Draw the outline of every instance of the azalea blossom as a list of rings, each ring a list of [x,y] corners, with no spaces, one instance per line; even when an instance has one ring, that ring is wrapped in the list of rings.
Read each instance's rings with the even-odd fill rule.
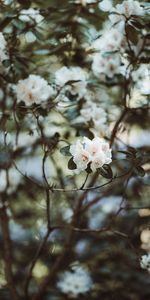
[[[74,144],[70,146],[70,152],[73,156],[73,160],[77,167],[76,172],[76,173],[80,173],[82,171],[86,170],[86,169],[90,163],[90,167],[93,172],[104,165],[105,164],[110,164],[112,160],[112,157],[111,150],[108,143],[103,139],[98,137],[96,137],[92,140],[91,140],[86,137],[84,137],[82,141],[78,141]]]
[[[72,269],[72,271],[73,272],[69,271],[64,272],[57,283],[57,287],[64,293],[69,295],[71,297],[78,297],[80,293],[81,294],[84,294],[91,290],[93,285],[93,282],[90,275],[88,271],[81,266],[74,266]]]
[[[48,100],[54,93],[54,92],[53,88],[49,85],[47,81],[40,76],[38,75],[29,75],[29,77],[23,80],[19,80],[19,81],[15,88],[14,88],[16,93],[17,99],[18,102],[23,101],[25,102],[26,106],[29,106],[33,104],[33,103],[40,104],[44,101]]]
[[[82,98],[86,91],[86,89],[87,81],[86,83],[87,76],[86,72],[79,67],[72,67],[68,68],[65,66],[60,69],[56,71],[55,76],[55,81],[58,86],[62,87],[66,85],[66,90],[67,90],[73,95],[78,95],[78,98]],[[77,82],[72,82],[75,81]]]

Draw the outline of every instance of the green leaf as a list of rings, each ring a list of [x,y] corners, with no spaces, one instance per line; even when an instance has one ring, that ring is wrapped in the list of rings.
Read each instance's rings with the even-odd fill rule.
[[[98,169],[100,176],[101,174],[104,178],[111,179],[113,177],[113,173],[111,167],[109,165],[105,164],[104,166],[103,164],[103,167]]]
[[[0,169],[7,169],[11,166],[12,160],[12,155],[9,148],[7,147],[1,147],[0,145]]]
[[[67,156],[71,156],[70,150],[70,146],[66,146],[62,148],[61,147],[60,151],[62,155]]]
[[[145,171],[141,166],[137,166],[134,170],[136,175],[141,176],[139,177],[144,177],[145,175]]]
[[[8,59],[4,60],[3,59],[2,64],[5,65],[3,66],[7,68],[11,65],[11,61]]]
[[[71,170],[75,170],[77,168],[76,165],[73,160],[73,156],[68,162],[68,168]]]

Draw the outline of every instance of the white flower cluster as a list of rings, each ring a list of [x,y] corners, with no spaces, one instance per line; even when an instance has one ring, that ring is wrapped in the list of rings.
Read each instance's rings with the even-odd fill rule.
[[[79,100],[81,98],[82,98],[86,92],[87,81],[86,83],[87,75],[85,71],[84,71],[79,67],[72,67],[68,68],[65,66],[60,69],[56,71],[55,76],[55,81],[57,86],[64,87],[65,85],[65,89],[71,93],[73,95],[77,95]]]
[[[116,74],[120,73],[120,65],[121,63],[120,56],[116,54],[117,55],[110,56],[112,55],[108,55],[105,53],[98,53],[94,55],[94,57],[92,67],[93,72],[96,77],[98,77],[102,74],[104,74],[111,78]]]
[[[110,164],[112,160],[112,157],[111,150],[108,143],[103,139],[98,137],[96,137],[92,140],[91,140],[86,137],[84,137],[81,143],[80,139],[74,144],[70,146],[70,152],[73,156],[73,160],[77,167],[76,172],[76,173],[80,173],[82,171],[86,170],[90,163],[90,167],[93,172],[104,165],[105,164]]]
[[[132,15],[138,16],[142,16],[144,14],[144,10],[139,1],[129,0],[125,1],[121,1],[123,2],[121,4],[117,4],[116,7],[111,10],[111,15],[110,13],[109,18],[113,24],[115,24],[121,21],[123,26],[126,19],[130,19]]]
[[[123,55],[125,50],[126,46],[128,47],[125,36],[125,22],[130,20],[134,16],[143,16],[145,12],[144,9],[138,1],[130,0],[126,0],[128,1],[123,1],[115,7],[110,10],[109,18],[109,22],[105,22],[105,29],[100,32],[100,37],[96,39],[93,43],[93,48],[97,51],[93,58],[92,68],[94,75],[98,78],[103,75],[111,78],[116,74],[121,74],[126,77],[126,70],[129,63],[125,60]],[[140,45],[132,45],[135,52],[139,49]]]
[[[77,297],[81,294],[82,294],[86,293],[92,289],[93,284],[92,280],[88,271],[81,266],[74,266],[72,269],[72,273],[71,271],[67,271],[62,274],[61,279],[58,281],[57,286],[63,293],[67,294],[72,297]]]
[[[141,257],[140,266],[141,264],[141,268],[146,269],[149,273],[150,271],[150,253],[146,254],[148,255],[144,255]]]
[[[106,31],[106,29],[101,31],[100,34],[101,36],[94,41],[92,47],[97,51],[94,55],[93,61],[92,68],[94,75],[98,77],[102,74],[106,75],[111,78],[112,77],[116,74],[120,73],[121,57],[119,53],[116,53],[116,51],[121,51],[124,44],[124,37],[123,33],[116,28],[110,28],[110,26],[109,25]]]
[[[49,85],[47,81],[40,76],[38,75],[34,75],[30,74],[29,77],[23,80],[19,80],[18,84],[14,87],[17,99],[18,102],[23,101],[25,102],[26,106],[29,106],[33,104],[33,103],[40,104],[44,101],[48,100],[49,98],[53,96],[54,92],[53,88]]]
[[[20,11],[19,19],[24,22],[35,22],[37,24],[43,21],[44,17],[40,14],[38,9],[30,8],[28,9],[24,9]]]
[[[7,59],[6,50],[6,41],[4,36],[2,32],[0,32],[0,64],[3,60]]]
[[[149,95],[150,93],[150,66],[146,64],[141,64],[138,69],[133,72],[132,73],[133,80],[135,84],[135,86],[139,91],[142,95]]]
[[[99,33],[102,35],[93,42],[93,46],[96,50],[103,51],[113,51],[120,50],[121,47],[123,42],[124,37],[122,33],[116,28],[108,28]]]
[[[86,102],[80,111],[80,113],[85,123],[86,122],[92,121],[93,123],[93,127],[98,131],[101,136],[103,136],[106,134],[107,130],[107,123],[106,125],[107,119],[107,114],[105,110],[98,104],[96,103],[92,103],[89,101],[90,102]]]

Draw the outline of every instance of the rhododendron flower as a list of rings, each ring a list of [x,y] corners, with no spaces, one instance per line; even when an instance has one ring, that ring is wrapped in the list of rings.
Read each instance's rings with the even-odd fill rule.
[[[91,161],[90,152],[89,154],[87,150],[86,152],[84,141],[83,139],[83,143],[79,141],[75,142],[77,143],[73,145],[70,147],[70,152],[73,156],[73,159],[76,165],[79,172],[84,171],[87,167],[90,161]]]
[[[99,74],[104,74],[111,78],[116,74],[120,73],[120,63],[121,65],[120,57],[117,55],[110,56],[104,55],[100,53],[98,53],[94,55],[94,57],[92,67],[93,72],[96,77],[98,77],[101,75]]]
[[[92,140],[91,140],[86,137],[84,137],[82,141],[78,141],[73,145],[70,148],[70,152],[73,156],[73,160],[77,167],[76,172],[77,173],[79,173],[87,169],[89,163],[92,171],[97,171],[95,170],[101,167],[105,164],[107,164],[111,163],[112,159],[111,149],[110,149],[109,145],[104,139],[97,137],[96,137]]]
[[[119,49],[120,49],[121,46],[123,41],[124,37],[123,33],[118,30],[119,29],[113,28],[108,29],[104,30],[101,32],[99,32],[103,35],[94,41],[92,46],[97,50],[108,52],[106,51],[115,51]]]
[[[40,104],[42,104],[40,103],[49,99],[54,93],[53,88],[49,85],[47,81],[40,76],[38,75],[29,75],[29,77],[23,80],[19,80],[18,84],[16,85],[15,90],[18,102],[23,101],[25,102],[26,106],[29,106],[33,104],[33,103]]]

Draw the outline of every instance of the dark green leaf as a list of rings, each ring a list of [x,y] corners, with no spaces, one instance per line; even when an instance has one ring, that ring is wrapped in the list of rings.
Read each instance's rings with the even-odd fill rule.
[[[71,170],[75,170],[77,168],[76,165],[73,160],[73,156],[68,162],[68,168]]]
[[[137,166],[139,167],[136,167],[134,171],[135,171],[136,175],[141,176],[139,177],[144,177],[145,175],[145,171],[141,166]]]
[[[106,178],[109,179],[111,179],[113,177],[113,173],[111,167],[109,165],[105,164],[105,166],[104,164],[102,168],[98,168],[100,169],[98,170],[100,174],[101,175]]]
[[[4,60],[3,59],[2,64],[5,65],[3,66],[7,68],[8,67],[11,65],[11,61],[8,59]]]
[[[62,148],[61,147],[60,151],[62,155],[67,156],[71,156],[70,150],[70,146],[66,146]]]

